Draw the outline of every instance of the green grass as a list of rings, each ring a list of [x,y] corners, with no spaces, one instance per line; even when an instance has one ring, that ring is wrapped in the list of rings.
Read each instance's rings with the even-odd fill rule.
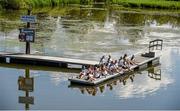
[[[87,5],[93,2],[93,0],[0,0],[0,8],[5,8],[16,9],[25,8],[29,7],[29,5],[33,7],[45,7],[49,6],[51,7],[60,5],[77,4],[82,4],[82,3]],[[146,8],[150,8],[167,9],[180,9],[180,0],[105,0],[107,4],[108,3],[109,3],[121,5],[127,7],[131,7]]]
[[[60,5],[75,4],[80,4],[80,0],[0,0],[0,8],[2,7],[8,9],[15,9],[26,8],[30,6],[35,7],[45,7],[49,6],[52,7]]]
[[[122,5],[126,7],[132,7],[147,8],[151,8],[166,9],[180,9],[180,0],[112,0],[112,1],[113,4],[117,4]]]

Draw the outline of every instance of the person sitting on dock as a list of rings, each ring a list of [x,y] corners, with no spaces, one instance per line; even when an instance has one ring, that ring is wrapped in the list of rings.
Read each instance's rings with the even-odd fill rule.
[[[107,73],[107,69],[105,65],[102,65],[101,68],[101,75],[103,76],[105,76],[109,73]]]
[[[112,74],[120,72],[119,71],[117,60],[113,60],[115,61],[111,61],[111,63],[109,67],[109,74]]]
[[[100,78],[101,74],[100,76],[100,71],[99,67],[95,67],[94,72],[94,78]]]
[[[77,77],[80,79],[84,79],[82,78],[87,79],[90,73],[93,73],[93,66],[89,66],[86,70],[86,68],[82,68],[82,71],[81,71],[79,76]]]
[[[118,62],[119,61],[116,60],[112,61],[109,69],[110,70],[110,74],[119,73],[122,71],[122,67],[120,67],[118,66]]]
[[[88,71],[88,75],[87,80],[93,81],[97,79],[94,78],[95,69],[97,68],[94,68],[98,66],[91,66],[93,65],[89,66]]]
[[[116,73],[120,73],[121,72],[122,73],[123,72],[123,68],[121,67],[119,67],[118,62],[116,59],[114,65],[115,71]]]
[[[94,78],[94,74],[93,73],[89,73],[88,76],[88,80],[93,81],[97,79]]]
[[[105,64],[105,56],[104,55],[100,58],[99,65],[104,64]]]
[[[128,68],[127,67],[124,63],[122,55],[119,59],[118,64],[118,66],[120,70],[120,72],[124,73],[125,70],[126,72]]]
[[[111,62],[108,68],[109,69],[108,72],[109,74],[113,74],[115,71],[116,70],[115,67],[114,61],[111,61]]]
[[[77,77],[80,79],[81,79],[86,76],[87,76],[88,70],[86,69],[82,69],[82,71],[81,71],[79,76]]]
[[[130,62],[131,65],[138,65],[138,64],[135,60],[135,56],[133,54],[132,56],[129,62]]]
[[[118,66],[124,68],[122,69],[127,69],[127,65],[126,67],[125,62],[122,56],[119,58],[118,65]]]
[[[111,55],[109,55],[106,63],[106,66],[109,66],[112,60]]]
[[[119,59],[118,64],[119,67],[123,67],[124,63],[123,65],[123,59],[122,55]]]
[[[129,59],[127,58],[127,54],[123,54],[125,55],[121,58],[120,62],[119,62],[123,69],[125,69],[127,72],[127,70],[131,71],[130,66]]]
[[[124,65],[129,68],[130,68],[130,61],[127,57],[127,54],[124,54],[123,59]]]
[[[91,64],[88,69],[88,73],[94,73],[94,68]]]

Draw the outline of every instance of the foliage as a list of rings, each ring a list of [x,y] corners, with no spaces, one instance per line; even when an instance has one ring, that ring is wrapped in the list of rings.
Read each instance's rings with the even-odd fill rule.
[[[129,7],[134,7],[147,8],[151,8],[166,9],[180,9],[180,1],[178,0],[112,0],[113,5],[114,4],[117,4]]]
[[[77,4],[86,5],[90,4],[95,0],[0,0],[0,8],[2,7],[8,9],[13,9],[26,8],[30,6],[35,7],[43,7],[50,6],[52,7],[60,5]],[[104,0],[102,1],[106,1],[107,4],[111,4],[109,3],[121,5],[127,7],[131,7],[146,8],[150,8],[167,9],[180,9],[180,0]]]
[[[22,0],[1,0],[0,2],[3,8],[10,9],[19,9],[20,7],[20,1]]]

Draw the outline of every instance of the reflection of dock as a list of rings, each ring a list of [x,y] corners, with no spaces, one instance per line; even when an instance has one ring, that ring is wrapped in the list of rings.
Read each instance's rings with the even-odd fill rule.
[[[148,71],[148,76],[153,79],[157,80],[161,80],[161,70],[160,69],[156,67],[157,68],[149,68]]]
[[[90,95],[95,96],[96,96],[96,95],[98,92],[103,93],[106,89],[107,87],[109,90],[113,90],[113,86],[119,84],[119,83],[123,83],[124,85],[126,84],[126,80],[131,76],[133,75],[128,74],[130,75],[126,74],[128,75],[123,75],[117,78],[112,79],[105,82],[99,84],[95,86],[91,86],[76,84],[72,83],[67,87],[74,89],[74,88],[77,89],[75,88],[79,89],[82,94],[85,94],[85,92]]]

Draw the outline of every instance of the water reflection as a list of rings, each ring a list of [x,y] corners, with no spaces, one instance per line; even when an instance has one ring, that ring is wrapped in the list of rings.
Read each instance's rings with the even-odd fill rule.
[[[114,86],[119,84],[122,83],[124,84],[122,85],[126,85],[126,79],[130,78],[129,76],[131,75],[123,75],[125,76],[121,76],[121,78],[110,80],[101,84],[100,84],[96,86],[87,86],[75,84],[71,84],[67,87],[74,89],[75,88],[79,89],[82,94],[86,94],[94,96],[98,95],[96,94],[98,93],[102,93],[106,92],[104,91],[108,89],[110,90],[114,90],[113,89]]]
[[[25,96],[19,96],[19,103],[24,104],[25,104],[25,110],[29,110],[30,108],[30,104],[33,105],[34,103],[34,97],[29,95],[29,93],[34,91],[34,78],[32,77],[30,77],[30,71],[29,69],[25,69],[25,77],[23,76],[19,76],[18,81],[19,90],[22,91],[23,91],[25,92]]]
[[[93,96],[95,96],[103,94],[107,92],[107,91],[111,91],[114,90],[113,93],[114,91],[116,95],[121,98],[142,97],[147,96],[145,95],[151,94],[160,88],[161,88],[162,85],[166,86],[171,83],[172,83],[172,80],[168,80],[170,79],[165,77],[167,76],[163,76],[164,78],[165,79],[161,79],[161,68],[160,66],[156,66],[154,67],[148,68],[146,72],[139,72],[135,74],[129,74],[123,75],[118,78],[113,79],[96,86],[84,86],[76,84],[71,84],[70,83],[69,88],[75,89],[79,89],[79,91],[83,94],[87,94]],[[140,75],[141,77],[136,78],[136,76],[138,76]],[[155,80],[157,81],[153,81],[153,79]],[[141,74],[142,73],[144,74]],[[145,82],[142,82],[143,81]],[[147,83],[149,84],[146,84]]]
[[[69,70],[65,70],[57,68],[44,67],[30,66],[6,64],[0,64],[0,76],[1,74],[0,82],[1,82],[0,86],[2,90],[0,93],[0,108],[3,109],[22,109],[20,110],[27,109],[37,110],[42,109],[56,110],[63,109],[75,109],[79,110],[88,109],[102,109],[102,103],[106,109],[153,109],[171,109],[171,108],[175,109],[179,107],[179,94],[176,92],[179,92],[179,67],[180,59],[179,61],[180,52],[180,48],[173,48],[168,50],[166,49],[161,58],[161,66],[150,68],[144,71],[138,72],[134,74],[125,75],[106,82],[95,87],[86,86],[82,86],[73,84],[69,85],[68,78],[77,75],[80,70],[76,70],[72,72]],[[26,77],[34,79],[33,83],[28,81],[27,87],[20,86],[22,88],[17,88],[21,82],[17,85],[18,80],[25,79],[26,81]],[[29,76],[30,77],[26,76],[25,69],[30,69]],[[29,94],[26,95],[27,88]],[[149,102],[153,103],[149,107]],[[27,101],[26,97],[30,98]],[[82,101],[77,103],[77,100]],[[32,98],[29,97],[34,97],[34,101]],[[132,102],[134,104],[128,104]],[[21,90],[18,89],[25,89]]]
[[[79,7],[56,7],[58,8],[50,9],[47,8],[43,9],[38,9],[33,11],[34,15],[37,15],[38,23],[31,25],[37,28],[37,33],[36,42],[32,46],[32,53],[56,56],[63,56],[77,58],[83,58],[88,59],[90,58],[96,60],[100,56],[105,53],[110,53],[117,56],[124,51],[132,53],[133,51],[142,49],[152,39],[164,39],[166,45],[178,46],[180,42],[179,37],[179,25],[180,23],[179,14],[174,14],[167,12],[167,14],[160,13],[162,11],[150,12],[142,12],[122,10],[114,10],[108,6],[105,10],[91,9]],[[24,26],[17,17],[25,13],[23,12],[17,12],[6,12],[0,13],[0,50],[6,51],[19,52],[24,52],[24,44],[19,42],[17,39],[18,33],[18,28]],[[10,19],[9,17],[15,13],[16,17]]]
[[[127,85],[126,84],[127,79],[130,79],[133,83],[134,79],[134,76],[136,75],[132,74],[125,74],[127,75],[122,75],[121,77],[111,80],[108,81],[103,83],[96,86],[87,86],[75,84],[71,84],[67,87],[72,88],[78,88],[82,94],[88,94],[94,96],[98,95],[96,94],[99,93],[103,93],[107,90],[113,90],[116,85],[120,85],[122,83],[123,85]]]
[[[161,80],[161,69],[155,68],[149,68],[148,71],[148,76],[153,79],[157,80]]]

